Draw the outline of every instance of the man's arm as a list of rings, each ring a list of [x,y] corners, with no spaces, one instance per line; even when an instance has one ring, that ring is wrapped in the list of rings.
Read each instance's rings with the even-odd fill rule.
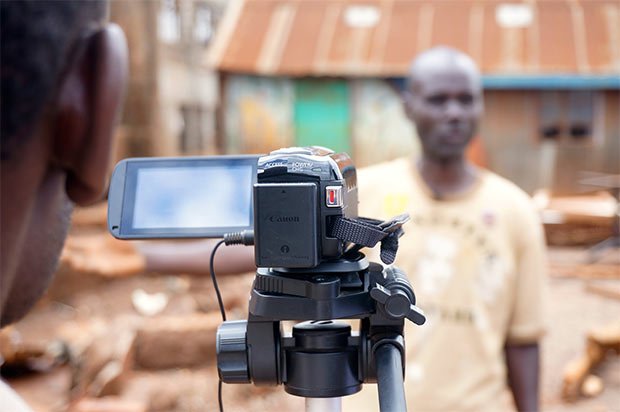
[[[517,410],[523,412],[535,412],[539,410],[539,346],[537,342],[529,344],[507,344],[505,347],[505,353],[509,386],[512,392]]]
[[[517,409],[524,412],[539,411],[539,390],[540,354],[539,343],[547,328],[547,263],[544,231],[537,211],[528,196],[520,199],[516,199],[513,214],[515,218],[514,225],[516,261],[515,298],[505,344],[505,357],[508,381]]]

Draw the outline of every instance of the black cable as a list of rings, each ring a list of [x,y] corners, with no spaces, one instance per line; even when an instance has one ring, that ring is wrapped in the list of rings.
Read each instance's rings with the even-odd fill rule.
[[[210,268],[210,273],[216,294],[223,322],[226,321],[226,316],[225,309],[215,274],[214,262],[214,258],[218,248],[225,243],[225,240],[220,240],[215,246],[211,252],[209,268]],[[219,378],[218,385],[218,403],[220,412],[224,412],[223,406],[222,395],[222,382]]]
[[[217,298],[223,322],[226,321],[226,317],[225,308],[223,302],[218,284],[216,278],[214,267],[214,260],[215,254],[217,250],[221,245],[225,243],[225,240],[220,240],[213,249],[211,253],[210,260],[210,273],[213,283]]]
[[[214,286],[223,322],[226,322],[226,316],[225,309],[216,277],[214,265],[214,258],[218,248],[223,244],[230,245],[236,244],[253,245],[254,241],[253,231],[247,230],[245,231],[225,234],[223,239],[216,244],[211,253],[209,266],[211,278]],[[224,412],[222,396],[222,380],[219,378],[218,385],[218,403],[220,412]]]
[[[219,410],[220,412],[224,412],[223,406],[222,395],[222,382],[223,381],[219,380],[218,385],[218,398]]]
[[[218,284],[216,278],[214,264],[214,258],[218,248],[223,244],[228,245],[233,245],[237,244],[250,245],[254,245],[254,236],[253,231],[249,230],[225,234],[223,239],[216,244],[211,253],[210,260],[210,273],[216,294],[223,322],[226,322],[226,316],[225,309]],[[222,397],[222,380],[219,378],[218,385],[218,397],[219,411],[224,412]]]

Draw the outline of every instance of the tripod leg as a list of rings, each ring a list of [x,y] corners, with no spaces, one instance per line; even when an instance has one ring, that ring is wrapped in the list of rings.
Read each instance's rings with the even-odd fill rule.
[[[337,397],[333,398],[305,398],[305,412],[341,412],[341,397]]]
[[[376,349],[375,353],[377,377],[377,381],[379,396],[380,412],[401,412],[406,411],[406,403],[404,391],[401,354],[398,348],[392,344],[386,343],[381,345]]]

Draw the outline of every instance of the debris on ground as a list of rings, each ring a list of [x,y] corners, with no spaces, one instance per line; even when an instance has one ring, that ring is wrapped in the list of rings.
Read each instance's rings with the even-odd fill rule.
[[[221,320],[211,278],[168,273],[161,274],[147,273],[130,242],[122,242],[110,236],[105,229],[105,210],[100,207],[96,210],[76,214],[59,270],[46,296],[28,316],[12,328],[0,330],[0,353],[6,360],[18,353],[49,354],[48,349],[59,343],[67,350],[65,364],[58,363],[9,378],[9,383],[36,412],[183,412],[193,410],[217,410],[217,368],[215,362],[215,332]],[[620,252],[611,250],[593,265],[587,262],[587,248],[550,248],[551,315],[551,327],[543,343],[542,408],[556,412],[613,411],[611,405],[620,405],[620,379],[614,378],[614,368],[620,365],[619,357],[610,356],[609,336],[599,331],[587,332],[591,325],[606,324],[620,313],[620,302],[612,297],[620,284]],[[282,412],[303,410],[304,399],[286,394],[283,387],[256,387],[252,385],[224,385],[223,395],[226,411],[267,410],[276,409]],[[222,277],[219,282],[229,319],[245,319],[254,272],[243,275]],[[573,360],[566,368],[573,378],[563,385],[562,367],[580,351],[587,334],[585,356]],[[564,385],[569,396],[562,397],[558,388]],[[95,254],[100,263],[85,257]],[[563,399],[574,399],[580,402],[568,404]]]
[[[541,216],[545,229],[547,240],[550,245],[561,246],[592,245],[609,237],[613,234],[613,217],[616,212],[616,199],[606,191],[594,192],[596,193],[572,196],[554,196],[541,192],[534,195],[534,200],[540,210]]]
[[[570,401],[574,401],[578,399],[582,396],[594,396],[599,394],[603,391],[604,384],[603,380],[590,373],[610,356],[615,355],[620,355],[620,320],[595,328],[590,331],[586,339],[586,348],[583,354],[579,357],[569,362],[564,371],[562,394],[563,399]]]

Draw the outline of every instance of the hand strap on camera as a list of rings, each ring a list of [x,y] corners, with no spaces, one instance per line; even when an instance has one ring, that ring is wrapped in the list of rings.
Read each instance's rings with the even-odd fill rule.
[[[394,262],[398,247],[398,238],[404,234],[402,225],[409,220],[409,215],[405,213],[394,217],[387,221],[383,221],[376,219],[360,217],[356,218],[340,218],[335,221],[330,230],[330,236],[355,244],[354,250],[358,250],[364,247],[373,247],[379,242],[381,242],[380,257],[385,264],[390,264]]]

